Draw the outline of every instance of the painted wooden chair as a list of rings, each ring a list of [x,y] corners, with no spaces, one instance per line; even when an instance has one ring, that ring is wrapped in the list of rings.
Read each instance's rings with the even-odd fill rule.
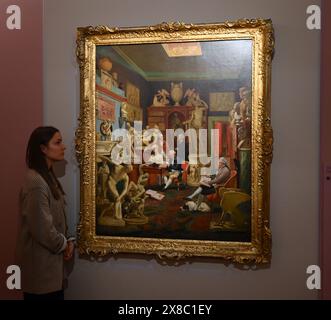
[[[237,176],[237,171],[235,170],[231,170],[230,175],[230,176],[226,182],[225,181],[224,185],[216,187],[216,192],[207,196],[208,201],[213,202],[220,202],[222,198],[222,196],[224,192],[227,188],[235,188],[237,184],[236,182]]]
[[[226,191],[223,195],[221,202],[222,212],[218,220],[210,224],[211,229],[220,229],[224,230],[233,231],[247,232],[250,227],[250,205],[251,198],[249,194],[243,192],[235,191]]]

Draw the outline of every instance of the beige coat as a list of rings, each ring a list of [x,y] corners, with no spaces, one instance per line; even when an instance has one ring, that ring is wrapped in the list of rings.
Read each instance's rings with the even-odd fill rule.
[[[66,234],[67,230],[65,212],[65,204],[62,196],[58,201],[54,198],[48,185],[42,177],[35,170],[28,170],[20,195],[20,208],[21,228],[17,248],[17,253],[18,263],[21,269],[22,287],[23,292],[38,294],[49,293],[63,289],[64,272],[63,251],[66,246]]]

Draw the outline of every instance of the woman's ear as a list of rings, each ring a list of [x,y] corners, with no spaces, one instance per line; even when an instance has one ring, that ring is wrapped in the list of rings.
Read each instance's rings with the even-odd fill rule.
[[[41,144],[40,147],[40,148],[42,152],[42,153],[46,154],[47,148],[45,145]]]

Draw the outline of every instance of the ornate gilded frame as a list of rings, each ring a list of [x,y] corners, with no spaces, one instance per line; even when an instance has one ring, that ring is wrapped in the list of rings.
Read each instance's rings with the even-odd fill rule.
[[[77,35],[77,55],[80,71],[80,113],[79,124],[76,134],[76,152],[80,170],[80,220],[78,228],[78,247],[81,254],[100,256],[119,253],[135,253],[152,254],[162,258],[180,258],[196,256],[219,257],[235,263],[253,263],[258,264],[269,263],[271,259],[271,233],[269,225],[269,202],[270,166],[272,161],[273,147],[273,136],[270,119],[270,98],[271,64],[274,48],[273,28],[271,20],[256,19],[212,24],[163,23],[155,26],[128,28],[112,28],[104,26],[78,28]],[[96,45],[115,44],[136,44],[151,43],[212,40],[231,40],[234,39],[251,39],[253,44],[252,65],[252,138],[251,193],[252,197],[251,242],[233,242],[142,238],[97,236],[95,231],[96,225],[95,199],[96,161],[95,128],[95,84]]]

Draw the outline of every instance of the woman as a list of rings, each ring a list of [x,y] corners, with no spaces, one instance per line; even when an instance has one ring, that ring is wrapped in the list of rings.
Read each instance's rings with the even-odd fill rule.
[[[59,130],[53,127],[39,127],[31,133],[26,152],[26,162],[28,169],[20,194],[21,231],[19,237],[17,250],[22,279],[22,288],[25,300],[38,299],[44,300],[49,299],[63,300],[64,260],[68,260],[72,257],[74,249],[73,238],[66,239],[67,225],[66,226],[64,192],[60,183],[53,172],[53,163],[64,160],[65,147]]]

